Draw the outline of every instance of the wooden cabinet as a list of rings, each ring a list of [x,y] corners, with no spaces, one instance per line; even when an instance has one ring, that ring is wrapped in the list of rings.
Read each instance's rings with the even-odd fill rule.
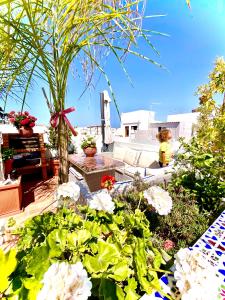
[[[20,212],[20,211],[22,207],[22,193],[21,180],[21,176],[20,176],[17,181],[11,184],[0,186],[0,215],[6,215],[15,213]]]
[[[30,154],[34,153],[38,154],[36,156],[36,161],[34,157],[32,162],[32,159],[30,159],[30,164],[28,159],[23,163],[19,166],[15,164],[15,167],[19,174],[28,174],[32,173],[36,169],[41,168],[42,174],[44,180],[47,179],[47,169],[46,154],[46,150],[44,145],[43,134],[33,134],[33,136],[28,138],[24,137],[22,137],[18,134],[3,134],[3,148],[12,148],[15,150],[16,154],[20,154],[25,157]]]

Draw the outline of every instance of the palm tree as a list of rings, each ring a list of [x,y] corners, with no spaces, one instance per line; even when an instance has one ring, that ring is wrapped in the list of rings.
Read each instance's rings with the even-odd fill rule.
[[[90,75],[97,69],[100,73],[104,75],[110,88],[110,83],[101,63],[101,58],[112,52],[126,73],[123,63],[125,56],[130,53],[157,65],[153,60],[140,54],[136,50],[138,38],[143,38],[150,47],[157,52],[149,40],[150,31],[142,29],[142,24],[145,1],[137,0],[17,0],[0,0],[0,45],[4,45],[4,57],[0,60],[2,72],[7,78],[7,85],[6,92],[9,93],[19,76],[26,73],[26,84],[24,88],[24,95],[22,101],[22,109],[33,78],[37,77],[47,82],[50,91],[52,102],[48,103],[52,113],[57,113],[65,109],[66,94],[69,74],[73,62],[77,61],[83,66],[83,70]],[[68,181],[67,126],[64,119],[60,116],[57,130],[59,139],[58,144],[59,155],[61,162],[59,181],[60,183]],[[13,72],[9,72],[12,59],[17,59]]]

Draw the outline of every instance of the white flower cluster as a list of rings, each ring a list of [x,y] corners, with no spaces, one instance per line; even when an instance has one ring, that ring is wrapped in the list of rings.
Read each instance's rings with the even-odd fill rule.
[[[165,215],[169,214],[172,208],[172,199],[167,191],[166,191],[158,186],[153,186],[144,191],[144,196],[147,200],[149,204],[153,206],[159,215]]]
[[[57,190],[55,196],[56,201],[57,199],[57,206],[59,207],[66,203],[67,201],[67,203],[71,201],[72,201],[72,205],[75,202],[77,202],[80,196],[80,187],[74,182],[68,182],[60,185],[59,186]]]
[[[176,280],[176,284],[181,294],[183,300],[208,300],[217,299],[217,291],[220,284],[219,278],[216,275],[215,270],[203,255],[203,254],[195,249],[191,251],[190,249],[186,248],[184,249],[180,249],[175,256],[175,269],[174,276]]]
[[[88,199],[89,207],[96,210],[105,211],[110,213],[114,213],[113,212],[115,208],[115,205],[112,199],[112,198],[108,192],[109,191],[102,190],[102,191],[97,193],[93,195],[91,199]]]
[[[91,294],[92,283],[88,277],[86,270],[83,267],[82,263],[80,262],[71,265],[66,262],[58,262],[51,265],[48,270],[44,275],[43,282],[43,287],[37,296],[37,300],[86,300]]]

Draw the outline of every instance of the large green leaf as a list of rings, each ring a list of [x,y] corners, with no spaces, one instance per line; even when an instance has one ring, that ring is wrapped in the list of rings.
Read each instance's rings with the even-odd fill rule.
[[[67,240],[68,230],[64,229],[60,230],[59,229],[55,229],[49,234],[46,240],[49,247],[49,257],[59,257],[65,249]]]
[[[109,271],[111,273],[108,277],[116,280],[117,281],[122,281],[126,280],[131,272],[131,271],[128,265],[128,261],[126,260],[122,260],[122,261],[112,267]]]
[[[83,262],[88,271],[88,272],[96,274],[97,273],[106,271],[108,269],[109,265],[114,265],[118,263],[120,256],[120,254],[115,245],[111,244],[108,243],[102,240],[99,240],[97,244],[98,248],[98,254],[94,256],[89,255],[85,255],[84,258]]]
[[[126,295],[125,300],[134,300],[139,299],[139,295],[136,293],[137,283],[134,277],[128,279],[128,284],[124,289],[124,290],[126,293]]]
[[[50,260],[49,252],[50,250],[48,246],[44,244],[39,247],[35,247],[32,251],[27,257],[27,265],[26,270],[28,274],[33,275],[34,275],[35,278],[39,280],[42,279],[42,278],[44,274],[48,269],[51,263]]]
[[[10,283],[9,278],[8,278],[13,272],[16,269],[17,263],[16,255],[17,253],[15,249],[11,249],[10,251],[5,254],[4,253],[2,249],[0,249],[0,293],[5,291],[8,287]]]
[[[42,287],[42,285],[39,280],[36,279],[32,277],[28,278],[25,278],[23,281],[24,287],[28,290],[27,295],[27,300],[36,300],[38,292],[39,292]]]
[[[143,239],[137,238],[136,239],[136,244],[134,254],[134,259],[137,272],[137,274],[138,280],[142,288],[147,294],[151,294],[152,290],[152,287],[149,280],[147,278],[148,271],[147,270],[147,260],[146,256],[145,243]]]
[[[99,289],[99,298],[102,300],[123,300],[124,298],[124,293],[122,289],[112,281],[108,279],[104,279],[104,277],[101,281]]]

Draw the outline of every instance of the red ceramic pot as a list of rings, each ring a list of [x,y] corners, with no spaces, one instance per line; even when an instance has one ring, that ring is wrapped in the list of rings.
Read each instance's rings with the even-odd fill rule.
[[[57,176],[59,175],[59,171],[60,163],[58,159],[51,159],[50,161],[50,165],[51,171],[53,175],[53,176]]]
[[[96,155],[97,149],[96,147],[86,147],[88,148],[84,148],[83,151],[85,153],[86,157],[94,157],[95,153]]]
[[[19,130],[20,136],[25,137],[31,137],[33,134],[33,128],[32,128],[28,126],[24,127],[26,126],[21,126]]]
[[[8,174],[10,174],[12,172],[13,168],[13,163],[14,159],[8,159],[4,161],[4,168],[5,178],[7,178]]]

